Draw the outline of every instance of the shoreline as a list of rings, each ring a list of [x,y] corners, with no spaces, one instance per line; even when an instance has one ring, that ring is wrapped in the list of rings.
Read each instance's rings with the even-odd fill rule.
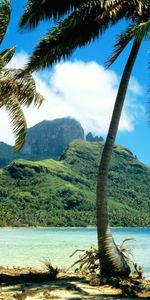
[[[80,227],[82,226],[76,227],[75,226],[71,227],[68,226],[64,227],[46,226],[0,226],[0,229],[25,229],[23,228],[28,229],[29,228],[37,229],[35,228],[40,229],[97,229],[97,227],[96,226],[92,226]],[[122,227],[120,226],[116,226],[114,227],[110,226],[111,229],[131,229],[129,228],[134,229],[150,229],[150,227],[130,227],[132,226],[128,227],[126,226]]]
[[[96,227],[89,228],[85,227],[30,227],[26,228],[22,227],[4,227],[0,229],[1,241],[1,255],[0,264],[4,266],[8,265],[10,267],[14,266],[23,267],[30,266],[41,269],[45,258],[49,258],[54,265],[70,267],[77,258],[78,254],[72,258],[68,258],[76,249],[89,249],[93,245],[97,245],[96,232]],[[127,245],[131,250],[134,256],[134,261],[143,268],[146,279],[150,279],[150,271],[148,255],[148,248],[145,249],[147,254],[143,256],[143,249],[141,245],[149,245],[149,241],[150,233],[149,228],[119,228],[113,227],[112,232],[117,244],[119,246],[126,237],[133,237],[137,240],[127,244]],[[61,246],[61,252],[59,251]]]
[[[84,276],[78,273],[72,272],[67,272],[60,270],[56,278],[51,278],[49,272],[44,270],[42,271],[37,269],[31,268],[20,268],[14,267],[10,268],[6,267],[5,268],[0,266],[1,287],[0,292],[0,300],[13,300],[17,299],[24,300],[37,300],[58,299],[65,300],[70,299],[74,300],[79,299],[85,299],[90,300],[97,299],[101,300],[106,299],[110,300],[115,299],[119,299],[123,297],[125,299],[131,300],[139,298],[145,299],[150,297],[150,280],[139,279],[133,278],[121,280],[119,278],[117,282],[112,279],[108,282],[106,284],[102,284],[98,278],[99,277],[92,277]]]
[[[10,272],[14,270],[16,273],[16,271],[18,272],[22,271],[21,272],[25,270],[27,272],[40,272],[44,273],[47,268],[45,263],[47,259],[44,259],[41,265],[31,264],[30,265],[24,264],[25,265],[21,264],[1,264],[0,267],[0,273],[1,271],[1,270]],[[58,268],[60,270],[64,270],[61,272],[68,274],[76,274],[75,269],[74,267],[68,266],[61,264],[60,265],[52,263],[52,264],[54,268]],[[143,273],[143,277],[141,278],[150,283],[150,275],[148,276],[147,277],[144,271]],[[129,277],[132,277],[132,271],[131,269],[131,273]],[[51,265],[51,260],[48,259],[50,263]],[[1,297],[0,299],[1,300]]]

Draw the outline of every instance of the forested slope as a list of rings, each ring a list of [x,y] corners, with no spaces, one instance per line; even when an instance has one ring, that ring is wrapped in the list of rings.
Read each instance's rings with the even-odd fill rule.
[[[77,140],[70,144],[65,152],[59,162],[51,159],[37,162],[32,162],[18,159],[5,168],[0,170],[0,226],[19,226],[23,225],[36,226],[88,226],[95,225],[95,189],[97,172],[100,155],[104,142],[92,143],[80,140]],[[109,177],[109,186],[108,193],[110,222],[112,226],[150,226],[150,184],[150,169],[138,161],[129,150],[119,146],[115,146],[114,148]]]

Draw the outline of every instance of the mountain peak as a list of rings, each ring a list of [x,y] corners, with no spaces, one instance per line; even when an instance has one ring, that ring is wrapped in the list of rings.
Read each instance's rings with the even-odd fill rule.
[[[80,124],[77,120],[74,119],[69,117],[64,117],[66,118],[60,118],[53,120],[45,120],[37,124],[31,128],[29,128],[25,144],[21,152],[23,154],[28,155],[26,154],[38,155],[39,159],[42,159],[43,155],[46,158],[50,157],[53,158],[58,159],[64,150],[65,150],[69,143],[76,139],[84,139],[84,131]]]

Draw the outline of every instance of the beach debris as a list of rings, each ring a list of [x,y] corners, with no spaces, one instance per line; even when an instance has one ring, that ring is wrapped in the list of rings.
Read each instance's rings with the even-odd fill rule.
[[[79,257],[69,268],[69,269],[74,267],[76,266],[78,267],[74,270],[77,272],[81,272],[83,274],[99,274],[100,270],[100,264],[97,247],[92,245],[89,249],[78,249],[73,252],[70,256],[71,257],[75,255],[77,253],[79,253]],[[129,241],[135,240],[134,238],[130,237],[126,238],[125,238],[120,245],[118,245],[119,250],[121,251],[124,256],[124,257],[128,263],[129,264],[133,266],[136,271],[136,273],[138,276],[138,278],[142,278],[143,272],[142,268],[136,264],[135,263],[133,259],[133,255],[131,249],[128,249],[125,245],[126,242]]]
[[[136,239],[131,237],[127,237],[129,238],[125,238],[122,242],[121,245],[118,245],[119,250],[121,251],[124,256],[124,257],[128,263],[129,264],[131,265],[132,263],[134,267],[134,264],[132,250],[127,248],[124,244],[125,244],[125,242],[134,240],[135,241]]]
[[[79,259],[73,263],[70,267],[71,268],[77,265],[79,266],[75,269],[76,272],[79,271],[85,274],[94,273],[99,273],[100,265],[98,255],[98,250],[95,246],[91,246],[90,249],[84,250],[78,249],[71,254],[70,257],[74,256],[77,252],[80,252]]]
[[[135,262],[134,267],[139,279],[143,278],[143,270],[141,266],[138,266]]]
[[[50,259],[44,259],[43,263],[50,276],[50,279],[54,280],[54,278],[55,280],[57,276],[59,272],[59,271],[57,267],[53,267],[51,262]]]

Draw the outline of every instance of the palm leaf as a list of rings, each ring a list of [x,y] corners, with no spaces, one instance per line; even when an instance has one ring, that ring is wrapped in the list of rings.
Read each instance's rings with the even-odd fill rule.
[[[38,23],[42,20],[48,19],[57,20],[63,16],[73,11],[77,8],[83,3],[87,3],[86,2],[85,0],[50,0],[52,1],[46,0],[42,0],[44,1],[38,0],[28,0],[28,1],[25,12],[21,18],[20,23],[20,28],[26,27],[33,28],[37,27]]]
[[[126,16],[129,11],[129,5],[131,10],[131,2],[130,2],[127,0],[113,0],[111,1],[104,1],[104,8],[103,12],[99,15],[97,19],[98,19],[100,23],[104,23],[105,20],[106,24],[111,20],[111,24],[119,18],[120,19]]]
[[[15,136],[15,143],[14,150],[15,152],[19,151],[22,147],[25,141],[25,139],[27,128],[26,122],[21,106],[22,105],[28,106],[32,104],[32,103],[38,106],[40,106],[43,101],[43,97],[38,93],[36,92],[36,88],[34,80],[30,74],[28,74],[22,78],[17,78],[18,73],[20,73],[20,70],[8,69],[1,70],[0,82],[1,92],[0,103],[0,107],[4,107],[8,110],[12,128]]]
[[[44,99],[42,95],[36,92],[36,87],[35,82],[31,74],[27,73],[24,77],[20,77],[19,74],[23,71],[20,69],[3,69],[1,72],[1,77],[4,79],[0,80],[0,81],[3,86],[3,92],[1,96],[5,97],[11,88],[14,92],[14,85],[16,88],[16,94],[17,98],[21,105],[28,107],[32,104],[39,107],[42,103]],[[12,87],[13,84],[13,89]]]
[[[14,152],[15,152],[19,151],[22,147],[25,141],[25,138],[27,130],[26,120],[22,110],[21,105],[18,100],[17,98],[18,90],[16,83],[12,80],[11,82],[10,79],[7,83],[2,85],[1,88],[1,94],[0,103],[0,107],[5,107],[9,114],[10,122],[13,132],[15,136],[15,141]],[[9,88],[8,90],[7,87],[8,87],[8,83],[9,81]],[[7,94],[6,92],[6,89],[7,89]]]
[[[31,74],[26,74],[23,78],[19,78],[19,79],[16,77],[16,81],[18,86],[18,99],[21,104],[27,107],[28,107],[32,104],[34,104],[36,106],[40,107],[40,106],[44,100],[43,96],[39,93],[36,92],[36,87],[35,82]],[[15,76],[16,76],[16,72],[15,71]]]
[[[99,3],[99,0],[95,1],[90,0],[86,2],[86,5],[82,5],[79,9],[75,11],[67,18],[63,21],[58,23],[58,26],[55,27],[40,41],[32,55],[28,64],[23,74],[47,67],[59,61],[63,58],[64,59],[68,58],[76,48],[85,46],[99,37],[107,28],[112,23],[118,22],[122,17],[122,13],[118,10],[118,14],[115,20],[110,18],[106,23],[106,18],[99,20],[98,18],[102,13],[102,9]]]
[[[38,92],[37,91],[34,97],[34,105],[38,107],[39,108],[43,102],[44,101],[44,97]]]
[[[117,43],[115,45],[115,49],[113,53],[106,63],[106,68],[110,67],[116,60],[128,44],[134,37],[135,39],[135,41],[140,42],[144,39],[150,38],[150,21],[147,21],[147,22],[139,24],[131,24],[123,34],[119,35],[117,39]]]
[[[15,47],[13,47],[8,49],[7,49],[0,53],[0,68],[1,70],[4,66],[5,68],[5,65],[9,63],[9,62],[13,56],[15,51]]]
[[[0,45],[2,41],[6,32],[9,22],[10,18],[10,1],[8,0],[1,0],[0,5]]]
[[[36,92],[36,85],[34,80],[31,74],[30,73],[26,73],[24,77],[21,77],[20,74],[22,71],[21,69],[15,70],[10,69],[9,72],[11,75],[16,81],[18,88],[18,96],[19,102],[23,105],[28,107],[32,104],[34,104],[36,106],[40,107],[40,106],[44,100],[43,96],[39,93]]]
[[[137,42],[140,42],[145,39],[145,40],[149,40],[150,38],[150,21],[146,21],[148,22],[144,22],[140,24],[136,25],[134,29]]]
[[[20,150],[24,144],[27,131],[27,127],[26,120],[24,115],[20,104],[19,101],[17,101],[13,94],[12,94],[8,102],[5,106],[9,113],[10,123],[15,137],[15,141],[14,152],[16,152]]]

